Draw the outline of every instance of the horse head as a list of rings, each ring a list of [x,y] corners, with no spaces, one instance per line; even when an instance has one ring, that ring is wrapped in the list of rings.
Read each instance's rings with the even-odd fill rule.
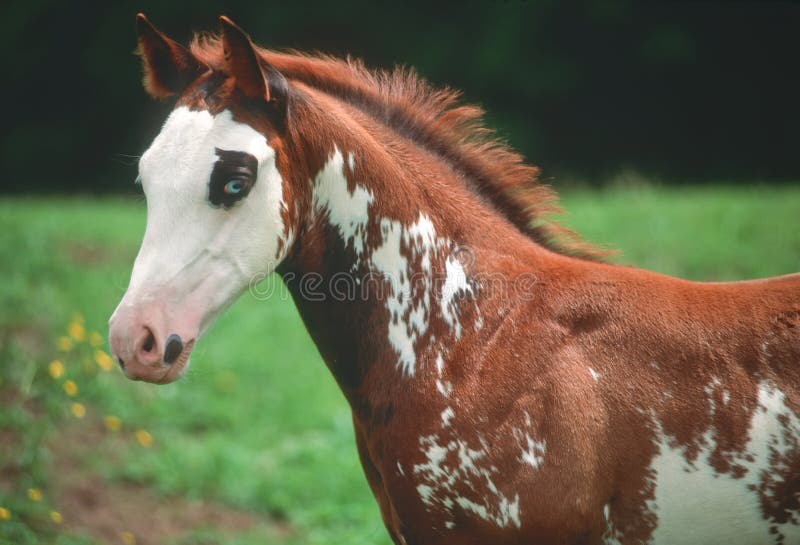
[[[175,107],[139,163],[139,179],[147,201],[146,232],[132,271],[129,287],[110,320],[110,347],[127,377],[157,383],[171,383],[185,373],[195,341],[248,286],[254,275],[269,273],[280,263],[292,241],[290,192],[278,168],[277,148],[286,122],[288,106],[288,84],[281,74],[260,58],[248,35],[226,17],[221,17],[224,62],[212,66],[156,29],[141,13],[137,17],[138,51],[143,61],[145,90],[154,98],[178,97]]]

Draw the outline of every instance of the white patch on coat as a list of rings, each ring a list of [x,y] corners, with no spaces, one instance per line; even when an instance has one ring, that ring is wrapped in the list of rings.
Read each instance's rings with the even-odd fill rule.
[[[533,431],[532,421],[528,412],[525,412],[525,429],[515,428],[511,428],[520,451],[519,461],[530,466],[534,469],[539,469],[544,462],[546,451],[546,440],[537,441],[530,435]]]
[[[595,381],[599,381],[600,376],[601,377],[600,373],[599,373],[592,368],[590,366],[588,369],[589,373],[591,376]]]
[[[352,192],[348,188],[348,182],[344,174],[344,159],[338,148],[334,148],[333,154],[315,178],[313,185],[313,207],[315,214],[326,214],[328,222],[337,229],[346,246],[350,245],[354,249],[357,259],[362,256],[365,246],[366,229],[369,219],[369,209],[374,201],[374,196],[371,190],[360,185],[356,184]],[[349,158],[352,162],[352,153]]]
[[[747,470],[742,478],[716,472],[708,461],[715,447],[711,430],[704,437],[704,448],[693,463],[687,462],[683,448],[676,448],[671,438],[664,436],[659,427],[659,453],[651,465],[655,481],[655,498],[649,504],[650,510],[658,516],[658,524],[650,541],[657,544],[692,545],[699,543],[723,543],[733,545],[748,545],[758,543],[777,543],[777,536],[769,533],[773,526],[785,537],[784,543],[800,543],[800,526],[791,524],[774,524],[763,517],[758,495],[749,487],[758,487],[764,474],[770,474],[774,469],[771,462],[786,454],[800,437],[800,420],[784,402],[784,393],[765,382],[759,387],[758,406],[751,418],[748,443],[742,452],[734,456],[734,462]]]
[[[451,407],[447,407],[441,414],[442,424],[443,427],[448,427],[450,424],[450,420],[454,417],[455,413]]]
[[[438,353],[435,362],[437,374],[436,385],[437,389],[441,395],[445,397],[449,397],[452,392],[452,384],[448,381],[442,379],[443,374],[445,365],[443,357],[441,353]]]
[[[370,261],[372,270],[380,272],[388,283],[389,290],[386,296],[386,307],[389,312],[388,337],[390,343],[398,355],[398,363],[404,374],[411,376],[415,374],[416,360],[415,344],[426,332],[429,326],[432,294],[431,262],[435,250],[444,243],[438,240],[431,219],[421,212],[418,219],[408,227],[403,227],[399,221],[382,219],[380,223],[382,242],[371,254]],[[421,276],[412,278],[414,271],[409,263],[409,258],[419,262],[423,269]]]
[[[456,338],[461,335],[462,327],[458,318],[458,293],[464,291],[472,292],[462,266],[454,257],[448,257],[445,262],[446,275],[439,305],[434,303],[433,267],[434,261],[441,262],[443,252],[451,246],[450,241],[437,235],[435,227],[430,217],[421,211],[413,223],[406,225],[395,219],[371,217],[371,209],[376,197],[371,190],[360,184],[349,184],[344,171],[348,165],[353,172],[354,163],[353,155],[348,153],[347,162],[337,147],[332,155],[313,181],[313,214],[326,220],[337,230],[346,247],[353,247],[356,258],[352,271],[363,266],[367,271],[379,273],[387,285],[387,292],[383,294],[388,315],[387,338],[390,345],[397,354],[397,365],[405,375],[414,376],[416,371],[418,344],[428,331],[433,312],[437,310]],[[378,223],[380,230],[380,240],[367,242],[368,226]],[[451,387],[441,380],[436,387],[444,395]]]
[[[382,272],[389,285],[389,290],[386,296],[386,307],[389,313],[388,340],[398,354],[398,363],[404,373],[413,376],[415,371],[416,357],[414,344],[420,333],[424,333],[424,329],[420,332],[420,327],[427,328],[427,323],[413,322],[414,326],[407,321],[411,305],[411,286],[408,276],[409,272],[408,261],[401,249],[403,226],[397,221],[382,219],[381,226],[382,244],[372,252],[371,262],[376,271]]]
[[[611,507],[608,503],[603,506],[603,516],[606,523],[606,528],[602,536],[602,545],[621,545],[621,533],[615,528],[612,520],[611,519]]]
[[[535,442],[529,434],[525,433],[524,435],[525,443],[519,460],[529,465],[535,469],[538,469],[543,463],[546,450],[546,442]]]
[[[445,282],[442,287],[442,291],[440,305],[442,315],[447,323],[451,328],[456,338],[460,338],[462,327],[458,315],[458,309],[456,302],[460,291],[472,293],[472,289],[467,280],[466,274],[461,263],[454,256],[449,256],[445,262],[446,272]]]
[[[429,509],[436,509],[452,515],[456,506],[466,513],[475,515],[502,528],[513,526],[521,527],[519,503],[519,495],[515,493],[512,499],[497,488],[492,477],[499,471],[488,459],[488,445],[481,439],[479,448],[473,450],[465,440],[453,439],[444,444],[440,444],[439,435],[435,435],[420,437],[420,444],[426,459],[425,463],[414,465],[413,473],[422,481],[417,488],[420,497]]]
[[[417,221],[409,226],[404,233],[404,242],[414,248],[416,253],[421,256],[421,266],[424,273],[431,273],[431,262],[433,251],[442,246],[445,242],[437,240],[436,230],[430,218],[425,213],[420,213]]]
[[[437,373],[440,377],[444,369],[444,361],[443,357],[441,353],[438,353],[435,362]]]
[[[449,397],[453,391],[452,384],[448,381],[442,381],[441,379],[437,379],[436,382],[437,389],[441,395],[445,397]]]

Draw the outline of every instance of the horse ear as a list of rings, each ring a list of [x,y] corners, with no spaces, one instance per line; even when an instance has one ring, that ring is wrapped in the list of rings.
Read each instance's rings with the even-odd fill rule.
[[[236,86],[246,97],[257,100],[265,100],[285,112],[287,106],[288,84],[284,76],[258,54],[249,36],[226,16],[221,16],[223,46],[228,72],[234,77]]]
[[[153,98],[164,99],[182,91],[199,76],[208,70],[207,66],[201,62],[184,47],[167,37],[154,27],[143,14],[139,13],[136,17],[136,28],[138,40],[138,53],[142,58],[144,74],[143,84],[146,90]]]

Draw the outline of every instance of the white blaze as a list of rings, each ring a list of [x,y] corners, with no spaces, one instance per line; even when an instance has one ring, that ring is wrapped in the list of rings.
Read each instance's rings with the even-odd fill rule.
[[[197,314],[201,332],[249,285],[251,278],[258,274],[269,273],[278,265],[290,243],[280,211],[285,208],[282,180],[275,164],[275,153],[263,135],[248,125],[235,121],[229,110],[213,115],[206,111],[194,111],[180,106],[171,113],[160,132],[139,162],[140,180],[147,199],[148,214],[145,235],[133,269],[129,288],[120,305],[135,305],[144,300],[159,298],[156,294],[170,293],[170,302],[177,308],[169,311]],[[248,196],[228,209],[212,207],[209,201],[209,184],[214,165],[219,158],[216,153],[216,149],[244,152],[256,157],[258,165],[257,178]],[[278,250],[282,242],[284,246],[280,256]]]

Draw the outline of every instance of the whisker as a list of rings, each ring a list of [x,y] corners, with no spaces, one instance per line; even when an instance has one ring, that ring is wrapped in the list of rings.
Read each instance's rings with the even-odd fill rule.
[[[126,166],[133,166],[137,164],[141,156],[139,155],[132,155],[120,153],[115,153],[109,158],[113,161],[122,164]]]

